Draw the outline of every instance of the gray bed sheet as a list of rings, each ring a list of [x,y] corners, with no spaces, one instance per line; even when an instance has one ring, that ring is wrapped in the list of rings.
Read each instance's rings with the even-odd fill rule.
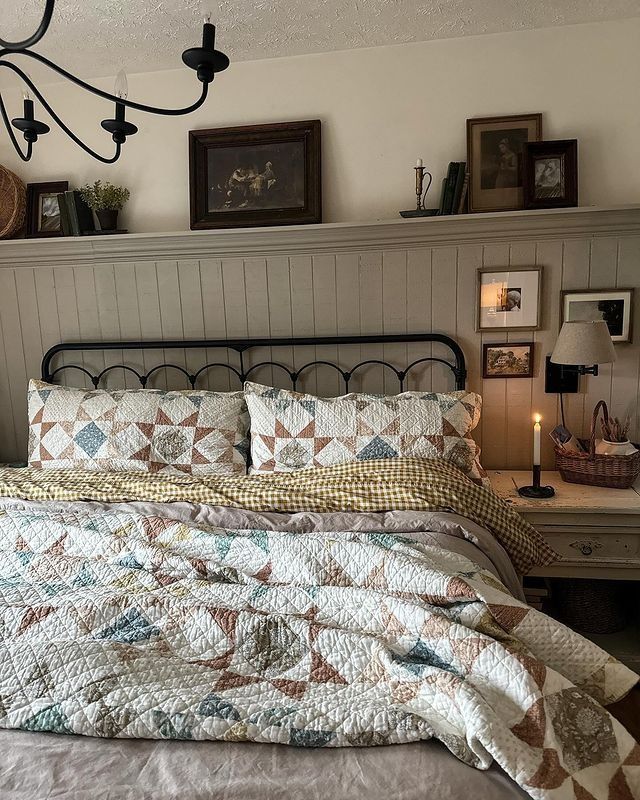
[[[183,800],[342,800],[511,800],[528,797],[497,765],[484,772],[466,766],[435,741],[385,747],[306,750],[278,745],[231,742],[185,742],[117,739],[111,740],[5,730],[0,730],[0,800]],[[355,513],[351,512],[279,514],[183,503],[129,503],[109,505],[136,512],[168,516],[198,525],[210,525],[239,529],[295,530],[303,534],[311,531],[386,530],[459,553],[493,572],[516,596],[523,598],[520,582],[506,553],[489,532],[457,514],[434,512]],[[107,505],[99,503],[40,503],[2,499],[0,505],[99,509]]]

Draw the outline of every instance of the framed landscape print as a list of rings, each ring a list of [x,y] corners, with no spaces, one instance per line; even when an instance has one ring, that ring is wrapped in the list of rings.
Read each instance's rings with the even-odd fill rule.
[[[524,196],[524,207],[528,209],[569,207],[578,205],[577,139],[542,142],[526,142],[523,147],[524,161],[523,186]]]
[[[523,208],[523,148],[525,143],[539,141],[542,137],[542,114],[537,113],[523,115],[467,119],[467,160],[470,177],[468,199],[470,212],[510,211]]]
[[[199,229],[318,223],[322,222],[321,203],[321,124],[319,120],[191,131],[189,135],[190,173],[191,229]]]
[[[38,238],[62,236],[61,214],[58,199],[58,195],[68,190],[68,181],[58,181],[57,182],[31,183],[27,185],[27,238]]]
[[[562,321],[575,321],[606,320],[611,337],[614,342],[631,342],[631,327],[634,289],[617,289],[610,290],[567,291],[562,293]]]
[[[540,310],[542,267],[519,267],[502,269],[488,268],[477,270],[477,330],[534,330],[540,327]]]
[[[483,378],[487,379],[494,378],[533,378],[533,358],[534,342],[524,342],[522,343],[484,343],[483,348]]]

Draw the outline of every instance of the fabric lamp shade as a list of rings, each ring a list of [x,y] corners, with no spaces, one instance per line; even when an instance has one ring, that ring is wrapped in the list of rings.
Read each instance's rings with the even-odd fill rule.
[[[563,324],[550,360],[557,364],[587,366],[614,362],[617,358],[607,324],[603,319],[598,321],[568,321]]]

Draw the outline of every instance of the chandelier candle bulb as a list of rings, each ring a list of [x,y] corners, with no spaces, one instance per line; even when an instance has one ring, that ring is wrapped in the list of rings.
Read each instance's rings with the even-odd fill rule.
[[[126,100],[128,95],[128,79],[125,70],[120,70],[117,75],[115,80],[114,89],[114,93],[117,97],[121,99]]]

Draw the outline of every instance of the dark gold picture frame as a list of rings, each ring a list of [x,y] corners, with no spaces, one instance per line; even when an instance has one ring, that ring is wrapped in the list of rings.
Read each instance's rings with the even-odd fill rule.
[[[295,122],[189,131],[191,229],[204,229],[318,223],[322,221],[321,154],[321,120],[308,120]]]
[[[483,356],[482,360],[483,372],[483,379],[506,378],[533,378],[535,342],[502,342],[500,343],[483,343]],[[496,352],[498,359],[503,359],[503,363],[493,361],[490,367],[489,363],[492,350]],[[523,358],[527,355],[526,364],[522,364]]]
[[[540,141],[542,137],[542,113],[474,118],[467,120],[467,162],[470,175],[468,195],[469,211],[473,213],[518,210],[523,208],[524,201],[523,184],[523,146],[525,142]]]

